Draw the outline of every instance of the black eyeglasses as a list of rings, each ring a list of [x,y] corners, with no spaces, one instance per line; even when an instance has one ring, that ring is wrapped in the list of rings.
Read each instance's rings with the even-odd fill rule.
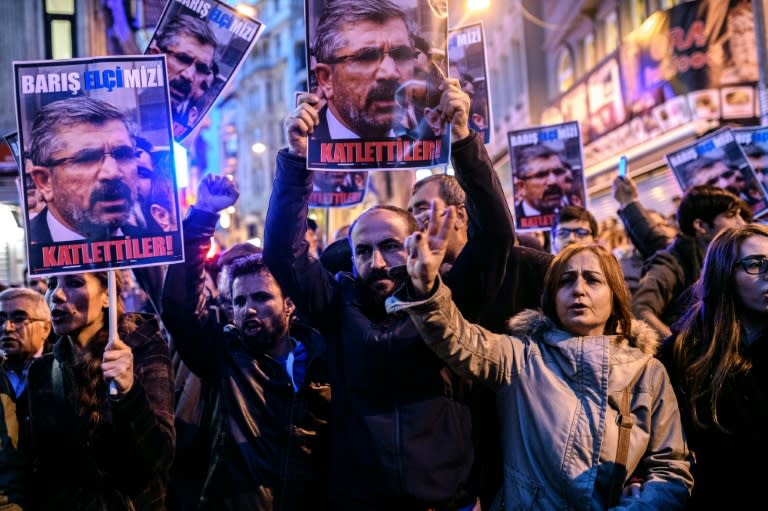
[[[558,168],[544,169],[540,170],[534,173],[529,174],[522,176],[523,180],[535,179],[536,180],[543,180],[547,178],[551,174],[557,177],[561,177],[569,171],[565,168],[561,167],[556,167]]]
[[[22,311],[13,312],[9,315],[4,312],[0,312],[0,326],[4,325],[6,321],[10,321],[12,323],[17,327],[22,325],[27,322],[42,321],[46,321],[45,319],[28,317],[30,316],[27,313]]]
[[[557,229],[556,233],[556,237],[563,239],[567,239],[573,233],[578,239],[582,239],[593,234],[589,229],[583,228],[576,228],[572,229],[563,227]]]
[[[747,257],[736,262],[734,267],[741,267],[747,274],[754,275],[761,275],[768,272],[768,258],[757,256],[758,257],[753,256],[751,257]]]
[[[390,56],[397,65],[405,64],[417,57],[418,52],[410,46],[403,45],[394,47],[387,51],[380,47],[371,47],[363,48],[349,55],[336,56],[328,59],[328,63],[335,64],[348,61],[364,67],[369,67],[380,64],[383,59],[386,55]]]
[[[125,145],[115,147],[110,150],[103,148],[82,150],[69,157],[57,159],[42,163],[44,167],[54,167],[62,165],[74,165],[86,168],[91,168],[102,165],[107,154],[114,159],[118,165],[123,166],[135,162],[139,155],[139,153],[134,147]]]
[[[160,49],[169,56],[172,61],[172,65],[185,69],[194,64],[195,72],[203,76],[209,76],[212,72],[212,68],[207,64],[199,61],[187,54],[182,52],[178,52],[161,47]]]

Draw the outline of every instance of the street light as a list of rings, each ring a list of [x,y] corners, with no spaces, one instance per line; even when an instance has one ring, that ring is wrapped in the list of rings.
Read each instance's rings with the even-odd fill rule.
[[[467,0],[467,10],[482,10],[487,9],[490,5],[490,0]]]
[[[265,144],[260,142],[257,142],[252,145],[251,150],[252,148],[253,153],[258,154],[263,154],[266,150],[267,148]]]

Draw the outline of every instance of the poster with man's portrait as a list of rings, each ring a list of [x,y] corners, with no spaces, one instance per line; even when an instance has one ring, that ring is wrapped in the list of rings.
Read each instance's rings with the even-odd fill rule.
[[[754,217],[760,217],[767,213],[766,191],[761,185],[742,147],[736,139],[734,132],[731,128],[725,127],[698,139],[694,142],[664,156],[684,192],[696,185],[708,185],[723,188],[735,194],[745,201],[751,209]]]
[[[731,128],[737,141],[742,148],[763,189],[768,193],[768,127],[764,126]]]
[[[170,96],[174,138],[181,141],[191,134],[248,56],[264,28],[261,22],[243,14],[221,1],[211,0],[192,2],[181,0],[169,0],[166,4],[145,54],[165,54],[167,58],[168,86]],[[140,126],[142,130],[163,119],[155,119],[156,108],[167,99],[160,95],[153,95],[144,102]]]
[[[309,207],[349,207],[361,203],[364,199],[368,181],[368,171],[329,171],[325,172],[314,172],[313,187],[309,200]]]
[[[470,96],[469,128],[480,134],[486,144],[490,143],[491,129],[491,102],[489,84],[487,73],[487,60],[483,27],[482,22],[452,29],[448,33],[448,44],[449,76],[459,80],[462,90]]]
[[[581,133],[577,121],[529,128],[508,132],[509,150],[515,206],[514,211],[516,228],[521,231],[546,230],[551,229],[556,215],[561,207],[569,205],[586,207],[586,189],[582,153]]]
[[[29,272],[31,276],[145,266],[182,262],[184,258],[174,165],[165,55],[13,62],[18,136],[23,159],[20,176],[25,189],[22,195]],[[156,105],[156,123],[152,129],[140,130],[141,109],[147,92],[165,97],[166,101]]]
[[[440,86],[447,74],[447,13],[445,0],[305,0],[305,10],[309,90],[318,96],[319,124],[308,137],[307,167],[316,170],[401,170],[445,165],[449,162],[450,142],[450,124],[445,122],[438,107],[441,95]]]

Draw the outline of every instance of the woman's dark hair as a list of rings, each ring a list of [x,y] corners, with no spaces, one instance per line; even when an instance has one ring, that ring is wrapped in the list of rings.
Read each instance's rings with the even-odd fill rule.
[[[80,388],[79,399],[79,415],[88,418],[89,429],[93,430],[102,420],[102,408],[107,395],[107,386],[101,368],[104,351],[109,339],[109,310],[104,308],[104,324],[82,351],[82,358],[72,357],[73,363],[72,368],[77,388]],[[117,301],[117,318],[121,333],[134,329],[135,325],[125,318],[125,307],[121,295],[123,281],[119,271],[113,270],[115,274]],[[93,274],[100,282],[104,290],[108,290],[108,272],[94,272]]]
[[[609,250],[599,244],[572,244],[567,246],[553,258],[547,270],[544,280],[544,291],[542,297],[542,309],[545,315],[553,321],[558,327],[562,328],[562,324],[557,314],[556,299],[562,276],[565,272],[568,261],[577,254],[587,251],[595,254],[598,260],[612,294],[612,310],[605,327],[605,335],[612,335],[620,334],[626,337],[631,337],[631,324],[630,297],[619,262]]]
[[[713,238],[708,247],[700,277],[694,285],[694,303],[678,323],[679,329],[673,344],[673,355],[674,373],[680,375],[679,382],[686,390],[685,395],[677,396],[685,406],[689,407],[694,425],[700,428],[706,428],[708,423],[725,432],[718,419],[718,403],[722,389],[727,380],[738,374],[742,374],[750,370],[751,362],[742,356],[742,338],[744,334],[739,315],[744,306],[739,300],[734,268],[739,258],[739,249],[744,241],[753,236],[768,236],[768,226],[752,223],[741,227],[724,229]]]

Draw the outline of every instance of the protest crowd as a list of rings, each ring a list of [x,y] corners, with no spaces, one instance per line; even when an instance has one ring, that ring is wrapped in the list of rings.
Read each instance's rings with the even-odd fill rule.
[[[753,219],[754,203],[722,181],[704,180],[685,189],[672,219],[647,208],[632,177],[618,175],[611,186],[617,215],[600,223],[585,205],[582,169],[552,148],[522,148],[518,158],[519,193],[511,207],[487,152],[473,103],[471,81],[437,74],[428,111],[449,135],[453,174],[435,174],[414,183],[407,207],[379,203],[363,211],[335,240],[326,240],[309,214],[316,172],[308,163],[314,138],[409,137],[386,97],[414,76],[414,39],[396,5],[388,0],[340,0],[321,18],[316,40],[320,88],[302,94],[282,125],[287,143],[277,154],[262,248],[244,242],[229,247],[211,261],[207,256],[220,213],[237,203],[240,192],[233,176],[205,174],[183,219],[183,261],[170,264],[28,276],[26,286],[0,289],[0,510],[339,511],[632,510],[743,509],[761,501],[761,455],[767,452],[766,347],[768,340],[768,226]],[[161,159],[139,160],[153,151],[111,106],[80,98],[46,108],[34,128],[34,184],[49,197],[33,226],[41,244],[83,239],[102,241],[144,230],[175,234],[176,203]],[[186,123],[208,104],[215,36],[192,18],[176,27],[184,36],[161,33],[151,50],[174,53],[170,97]],[[65,168],[95,190],[73,208]],[[73,125],[105,144],[76,152]],[[543,239],[520,227],[519,216],[547,223]],[[180,53],[181,43],[196,38],[205,51],[196,57]],[[353,27],[365,27],[366,41],[357,41]]]

